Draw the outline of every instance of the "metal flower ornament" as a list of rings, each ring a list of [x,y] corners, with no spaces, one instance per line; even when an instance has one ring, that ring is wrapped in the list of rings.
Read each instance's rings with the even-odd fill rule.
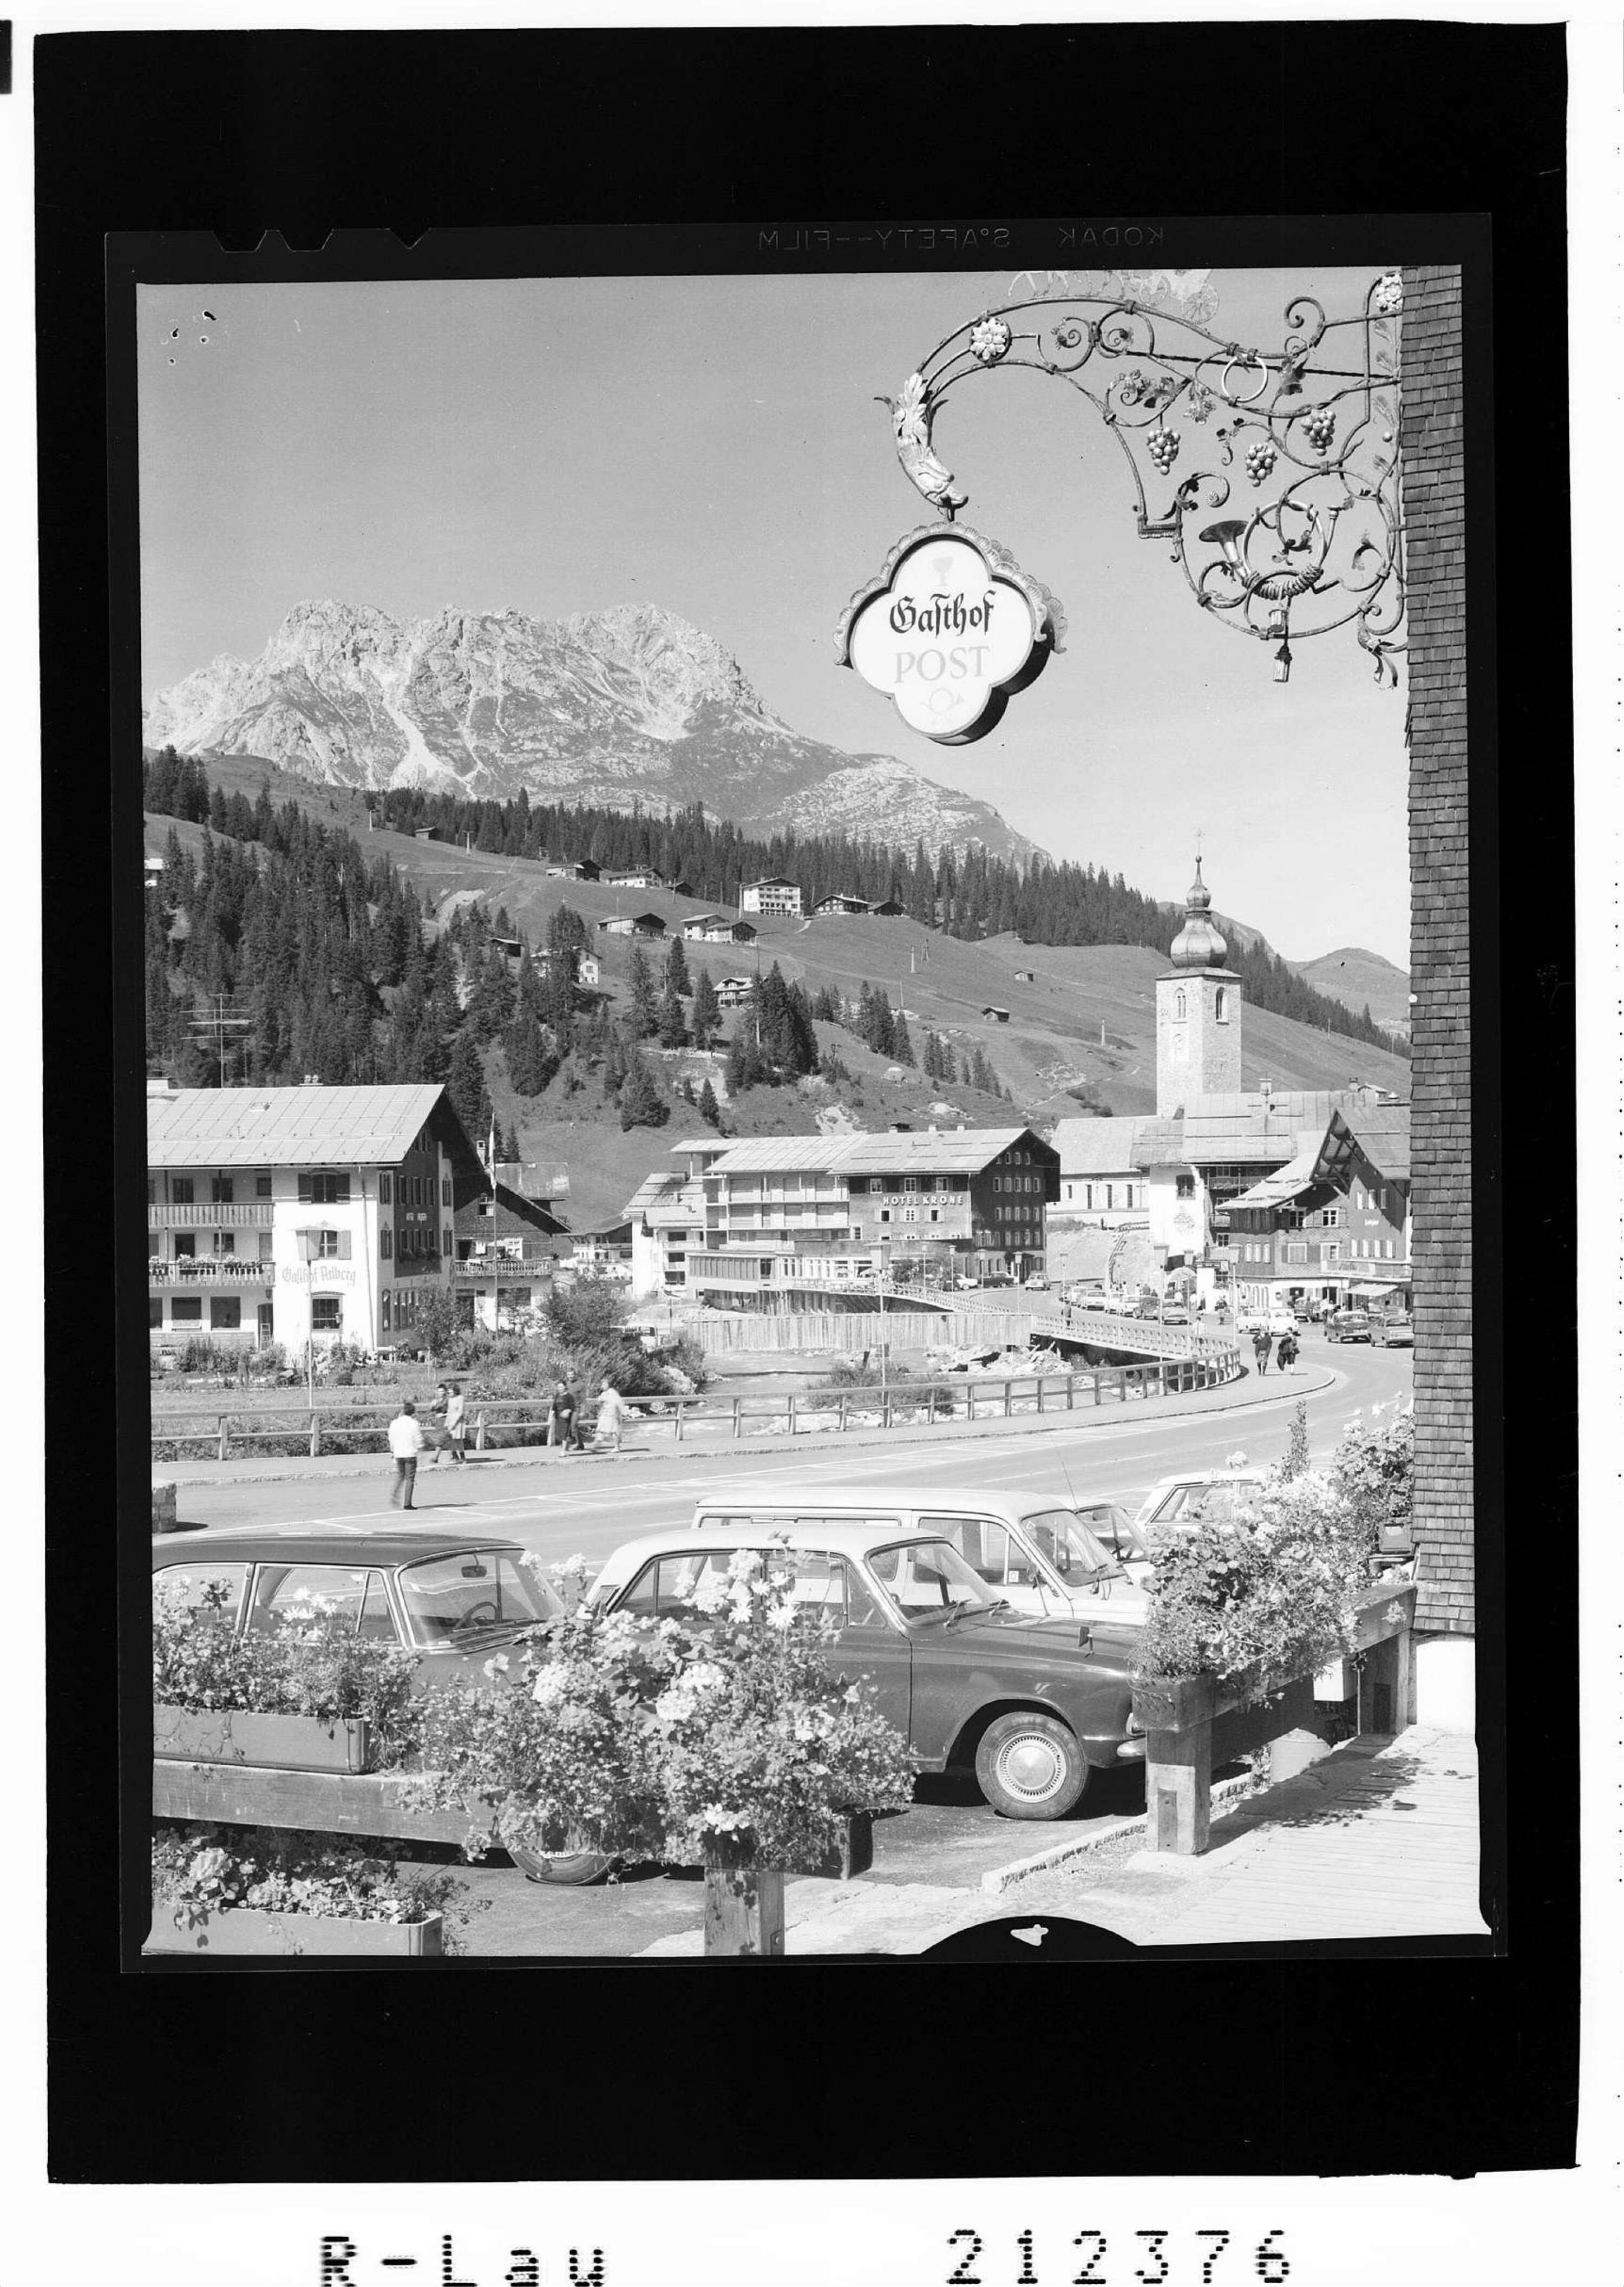
[[[1285,305],[1283,338],[1275,349],[1224,340],[1189,314],[1131,299],[1057,294],[984,313],[942,340],[887,405],[904,474],[950,525],[969,497],[934,449],[933,425],[946,399],[963,382],[1023,366],[1065,382],[1093,406],[1122,449],[1133,486],[1132,509],[1141,538],[1166,541],[1197,605],[1220,626],[1273,645],[1276,682],[1289,679],[1293,642],[1351,626],[1379,682],[1397,685],[1406,605],[1399,446],[1401,273],[1390,269],[1373,281],[1355,314],[1333,320],[1315,297],[1299,295]],[[895,698],[906,719],[930,736],[963,741],[990,730],[1028,663],[1060,648],[1058,607],[995,544],[955,527],[955,536],[1018,594],[1045,598],[1025,661],[1006,674],[1004,652],[987,646],[981,669],[901,662],[931,593],[921,589],[931,535],[911,534],[893,550],[882,580],[852,598],[837,637],[840,657]],[[943,596],[968,597],[973,574],[966,562],[963,579],[943,580]],[[913,611],[911,626],[890,627],[888,614]],[[947,703],[955,683],[964,685],[963,709]],[[954,642],[979,632],[954,623]],[[988,691],[978,714],[972,709],[982,680]]]

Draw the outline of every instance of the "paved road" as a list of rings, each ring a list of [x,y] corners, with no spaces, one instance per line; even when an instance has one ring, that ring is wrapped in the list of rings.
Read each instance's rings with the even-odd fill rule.
[[[1135,1508],[1156,1479],[1183,1467],[1215,1466],[1237,1451],[1267,1462],[1284,1453],[1295,1393],[1290,1373],[1237,1384],[1238,1409],[1156,1418],[1032,1418],[1005,1432],[844,1449],[834,1438],[701,1456],[638,1450],[635,1430],[620,1459],[543,1457],[531,1465],[419,1467],[417,1510],[511,1535],[551,1563],[579,1551],[596,1565],[626,1538],[689,1519],[694,1503],[715,1486],[779,1479],[807,1489],[845,1482],[941,1486],[962,1492],[977,1481],[1007,1490],[1038,1490],[1057,1499],[1116,1499]],[[380,1456],[361,1476],[182,1486],[180,1517],[192,1524],[392,1516],[384,1496],[391,1465]],[[1353,1413],[1410,1394],[1412,1352],[1327,1344],[1311,1332],[1303,1340],[1303,1364],[1333,1370],[1335,1384],[1307,1397],[1311,1453],[1327,1460]]]

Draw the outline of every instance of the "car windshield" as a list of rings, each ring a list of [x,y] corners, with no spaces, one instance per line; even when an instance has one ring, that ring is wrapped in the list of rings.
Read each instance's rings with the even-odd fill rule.
[[[415,1642],[430,1646],[491,1628],[515,1629],[557,1617],[563,1607],[534,1568],[511,1551],[471,1550],[408,1565],[398,1577],[401,1598]]]
[[[1023,1519],[1024,1527],[1066,1583],[1073,1586],[1104,1573],[1119,1573],[1125,1561],[1147,1556],[1148,1551],[1125,1512],[1113,1505],[1099,1504],[1075,1510],[1056,1509]]]
[[[897,1604],[905,1619],[944,1618],[968,1607],[992,1611],[1005,1601],[995,1595],[947,1539],[908,1542],[869,1553],[867,1566]]]

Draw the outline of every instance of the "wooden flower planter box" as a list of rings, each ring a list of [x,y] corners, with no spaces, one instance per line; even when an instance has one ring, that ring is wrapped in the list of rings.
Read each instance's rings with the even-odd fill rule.
[[[329,1723],[314,1717],[232,1711],[194,1711],[158,1703],[154,1706],[154,1753],[159,1760],[357,1774],[366,1770],[371,1749],[370,1726],[363,1718]]]
[[[1133,1713],[1146,1731],[1146,1822],[1153,1849],[1197,1856],[1209,1845],[1211,1772],[1215,1762],[1314,1725],[1313,1673],[1279,1678],[1255,1670],[1231,1677],[1142,1678],[1133,1688]],[[1367,1706],[1363,1729],[1394,1734],[1409,1721],[1410,1638],[1416,1594],[1414,1584],[1382,1584],[1367,1589],[1360,1597],[1354,1650],[1365,1658],[1361,1694]],[[1266,1703],[1244,1705],[1261,1685],[1271,1694]]]
[[[441,1957],[443,1918],[433,1914],[416,1923],[398,1924],[378,1919],[278,1912],[256,1908],[230,1908],[210,1912],[184,1904],[154,1904],[150,1935],[143,1951],[147,1954],[202,1954],[218,1957],[367,1957],[407,1960]]]
[[[784,1872],[763,1868],[754,1863],[754,1837],[743,1835],[734,1839],[717,1836],[705,1866],[704,1953],[708,1957],[780,1958],[784,1951]],[[802,1875],[847,1879],[868,1872],[873,1864],[873,1818],[867,1812],[850,1815],[840,1843],[819,1862],[793,1871]]]

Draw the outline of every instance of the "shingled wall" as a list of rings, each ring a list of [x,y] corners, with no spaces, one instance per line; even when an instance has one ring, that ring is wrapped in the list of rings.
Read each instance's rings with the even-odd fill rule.
[[[1409,841],[1412,882],[1412,1251],[1414,1293],[1418,1629],[1470,1634],[1474,1631],[1470,946],[1468,937],[1468,743],[1465,631],[1461,276],[1456,266],[1419,267],[1404,272],[1401,435],[1408,597]]]

